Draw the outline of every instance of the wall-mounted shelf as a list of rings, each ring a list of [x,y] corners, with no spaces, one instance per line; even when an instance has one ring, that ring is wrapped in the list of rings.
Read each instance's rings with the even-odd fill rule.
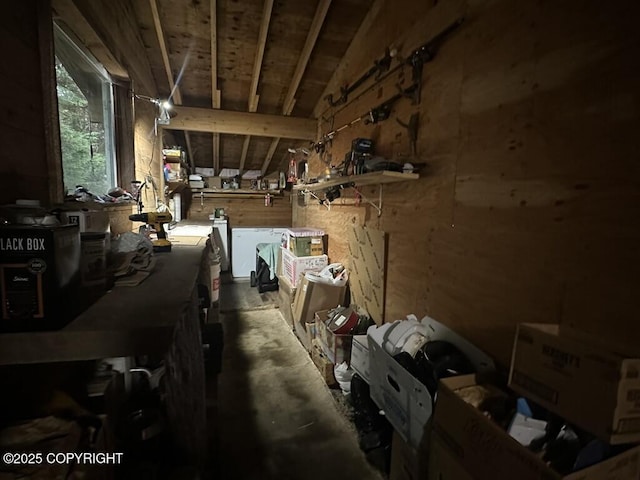
[[[273,196],[281,196],[282,192],[279,190],[262,190],[240,189],[230,190],[232,189],[212,189],[208,188],[200,189],[191,188],[193,195],[198,195],[202,198],[225,198],[229,199],[236,198],[263,198],[267,193]]]
[[[364,174],[338,177],[327,181],[315,183],[294,185],[293,189],[302,193],[307,193],[317,199],[329,210],[331,209],[331,203],[324,200],[313,192],[320,191],[346,184],[350,187],[356,187],[370,185],[379,185],[379,198],[377,204],[364,196],[360,191],[359,195],[364,201],[375,208],[380,216],[382,212],[382,188],[383,184],[412,180],[417,180],[420,176],[415,173],[403,173],[391,171],[378,171]]]
[[[385,170],[385,171],[367,173],[365,174],[338,177],[327,181],[309,184],[304,184],[294,185],[292,189],[300,191],[315,191],[328,189],[330,187],[352,182],[357,186],[374,185],[379,185],[387,183],[391,183],[419,179],[418,173],[403,173]]]

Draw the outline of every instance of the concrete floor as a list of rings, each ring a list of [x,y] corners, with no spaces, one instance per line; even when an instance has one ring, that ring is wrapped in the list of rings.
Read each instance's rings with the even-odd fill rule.
[[[352,426],[338,410],[331,394],[309,356],[284,320],[276,306],[276,292],[259,293],[246,282],[233,282],[223,277],[221,288],[220,317],[224,330],[224,347],[222,371],[218,378],[218,466],[214,478],[226,480],[329,480],[379,480],[383,478],[366,460],[357,443],[357,438]]]

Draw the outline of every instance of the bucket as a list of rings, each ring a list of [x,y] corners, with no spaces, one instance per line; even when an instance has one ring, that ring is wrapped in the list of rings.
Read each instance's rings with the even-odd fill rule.
[[[81,276],[81,282],[84,287],[94,287],[102,288],[106,287],[106,233],[94,232],[85,232],[81,234],[81,266],[80,270]]]

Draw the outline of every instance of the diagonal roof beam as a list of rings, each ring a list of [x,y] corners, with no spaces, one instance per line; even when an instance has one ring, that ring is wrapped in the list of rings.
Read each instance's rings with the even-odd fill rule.
[[[175,105],[182,105],[182,99],[180,90],[178,85],[175,84],[170,64],[165,37],[163,31],[156,0],[149,0],[149,4],[151,8],[154,25],[163,61],[163,64],[171,92],[170,97]],[[193,171],[195,168],[195,160],[193,156],[193,152],[191,145],[190,137],[188,132],[184,130],[185,140],[190,161]]]
[[[257,92],[260,75],[268,31],[270,21],[273,7],[273,0],[265,0],[262,19],[259,34],[256,55],[255,59],[249,96],[249,112],[254,113],[257,111],[259,96]],[[244,141],[239,169],[241,174],[243,172],[251,136],[247,136]]]
[[[287,116],[291,114],[295,105],[295,96],[305,70],[325,19],[332,0],[320,0],[317,7],[312,23],[298,61],[294,74],[284,101],[282,113]],[[274,138],[271,143],[261,169],[262,173],[265,174],[270,164],[279,142],[280,138]]]
[[[382,13],[386,0],[375,0],[360,25],[340,62],[335,70],[333,75],[327,84],[314,109],[313,114],[315,118],[319,118],[327,106],[325,98],[328,94],[339,89],[342,84],[345,73],[352,63],[354,58],[358,58],[362,52],[367,50],[367,45],[370,41],[371,30],[372,26]]]
[[[274,115],[216,109],[174,106],[175,116],[171,119],[171,124],[163,126],[164,129],[173,130],[186,130],[200,132],[217,132],[222,134],[245,135],[251,135],[267,137],[277,137],[301,140],[314,140],[317,136],[317,120],[310,118]]]
[[[211,51],[211,74],[212,96],[212,108],[217,109],[221,108],[221,92],[218,88],[217,67],[217,0],[210,0],[210,29]],[[213,163],[213,168],[216,175],[221,170],[220,153],[220,134],[216,132],[213,135],[212,153]]]

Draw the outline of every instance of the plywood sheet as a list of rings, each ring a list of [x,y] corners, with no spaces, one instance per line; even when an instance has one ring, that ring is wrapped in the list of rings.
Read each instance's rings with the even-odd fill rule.
[[[350,283],[352,302],[366,309],[374,321],[379,325],[384,322],[385,283],[386,275],[386,232],[360,227],[350,228],[348,237],[349,253]]]

